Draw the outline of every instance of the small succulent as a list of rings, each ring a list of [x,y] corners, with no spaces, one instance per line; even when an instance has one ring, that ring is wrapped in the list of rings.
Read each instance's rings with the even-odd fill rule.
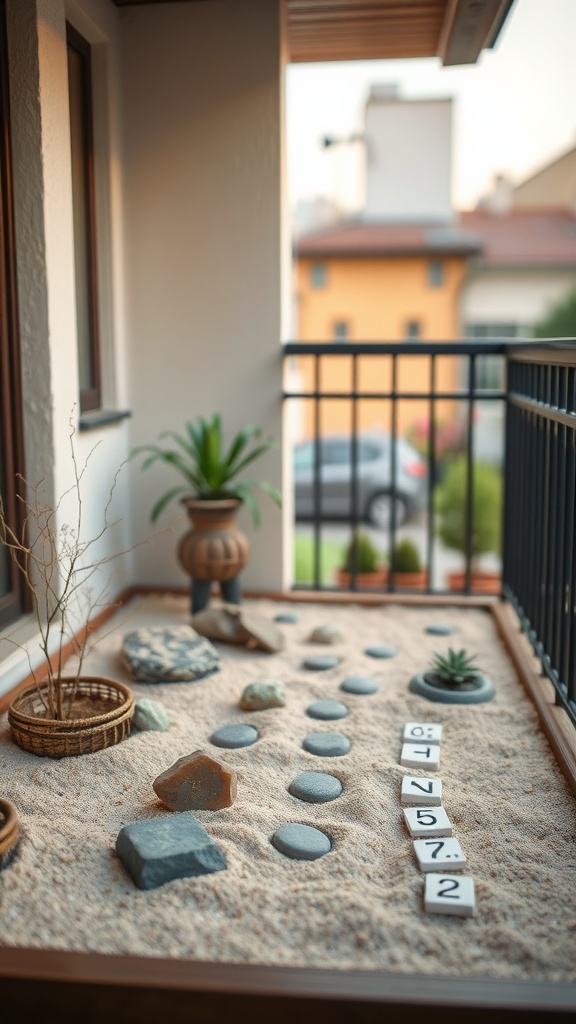
[[[468,656],[466,650],[455,651],[449,647],[447,656],[435,653],[433,659],[433,668],[435,675],[441,679],[447,686],[457,686],[463,682],[477,678],[483,672],[479,667],[473,664],[476,656]]]

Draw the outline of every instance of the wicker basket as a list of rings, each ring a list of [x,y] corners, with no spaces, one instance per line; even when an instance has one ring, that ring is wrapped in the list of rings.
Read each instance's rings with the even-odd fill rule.
[[[0,870],[9,864],[20,839],[20,831],[17,812],[14,806],[8,800],[0,799]]]
[[[8,718],[15,742],[24,749],[37,755],[57,758],[95,752],[118,743],[129,734],[131,720],[134,713],[134,701],[132,691],[125,684],[99,677],[83,677],[78,680],[66,678],[62,680],[63,701],[66,706],[75,687],[75,701],[85,700],[98,706],[98,712],[87,717],[61,721],[47,718],[38,688],[33,684],[19,692],[9,707]],[[102,705],[110,709],[102,711]],[[41,686],[41,694],[46,693]]]

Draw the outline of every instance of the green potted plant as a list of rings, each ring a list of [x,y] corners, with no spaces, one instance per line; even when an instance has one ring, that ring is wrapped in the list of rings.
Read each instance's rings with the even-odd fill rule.
[[[447,655],[434,653],[430,667],[412,678],[409,685],[409,690],[434,702],[451,703],[483,703],[493,698],[495,690],[491,681],[475,663],[475,655],[469,656],[466,650],[455,651],[449,647]]]
[[[500,469],[488,463],[474,462],[473,468],[472,536],[471,555],[471,587],[474,592],[498,593],[501,583],[500,574],[479,569],[478,562],[482,555],[499,550],[501,527],[502,503],[502,479]],[[452,462],[441,485],[436,492],[437,533],[447,547],[465,554],[467,549],[467,458],[461,457]],[[454,590],[463,590],[465,586],[465,572],[448,573],[448,586]]]
[[[422,567],[419,551],[415,544],[407,538],[405,538],[397,542],[392,552],[390,563],[394,571],[394,582],[397,587],[401,588],[425,590],[428,585],[428,571]]]
[[[388,581],[388,569],[382,559],[381,555],[365,532],[357,530],[344,550],[342,564],[336,571],[336,580],[339,585],[347,588],[351,586],[354,570],[356,585],[361,588],[376,588],[385,586]]]
[[[183,433],[165,431],[159,436],[175,443],[169,446],[147,445],[136,448],[131,455],[147,454],[141,466],[145,470],[158,462],[172,468],[183,482],[167,490],[155,503],[151,512],[151,521],[155,521],[170,502],[180,496],[193,526],[180,542],[178,553],[181,564],[192,579],[192,610],[196,613],[208,603],[211,581],[219,581],[224,599],[238,603],[240,599],[238,576],[247,561],[249,553],[248,541],[236,526],[236,516],[243,502],[248,507],[255,525],[259,525],[260,513],[253,491],[259,490],[269,495],[277,505],[281,506],[281,495],[275,487],[262,479],[246,479],[241,476],[246,468],[276,445],[270,438],[254,444],[261,436],[261,430],[254,426],[245,426],[225,447],[220,414],[214,414],[211,421],[199,416],[195,421],[186,423]]]

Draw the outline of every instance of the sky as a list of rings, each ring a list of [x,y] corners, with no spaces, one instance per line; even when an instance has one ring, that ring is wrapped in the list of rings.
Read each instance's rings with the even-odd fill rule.
[[[436,58],[399,61],[375,61],[290,65],[287,75],[287,145],[290,200],[292,209],[299,200],[322,196],[333,199],[350,212],[361,207],[363,182],[361,145],[342,145],[325,149],[321,144],[323,135],[345,138],[362,129],[364,107],[371,83],[398,83],[401,98],[454,97],[452,194],[455,207],[461,209],[472,208],[488,190],[495,174],[504,172],[519,182],[576,144],[576,0],[516,0],[494,49],[483,51],[476,65],[444,69]]]

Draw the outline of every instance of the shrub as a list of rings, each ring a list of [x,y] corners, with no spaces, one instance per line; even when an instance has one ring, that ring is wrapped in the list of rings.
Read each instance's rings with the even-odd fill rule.
[[[420,572],[422,567],[419,551],[414,543],[408,539],[403,539],[397,543],[393,551],[391,562],[395,572],[400,573],[413,573]]]
[[[374,571],[382,562],[382,557],[371,541],[367,534],[357,530],[352,540],[345,550],[345,555],[343,567],[346,572],[350,573],[354,570],[358,573],[369,573]]]
[[[502,479],[500,470],[491,464],[477,462],[473,464],[472,551],[472,561],[487,552],[498,551],[500,540],[502,497]],[[439,517],[438,534],[447,547],[466,553],[467,467],[467,458],[461,457],[452,462],[441,485],[436,492],[436,510]]]

